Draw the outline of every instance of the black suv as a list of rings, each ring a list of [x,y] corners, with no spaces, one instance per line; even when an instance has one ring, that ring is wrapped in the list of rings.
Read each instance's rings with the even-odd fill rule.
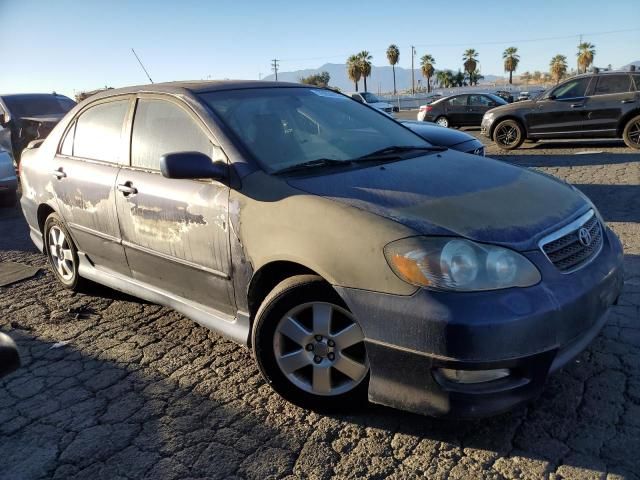
[[[485,113],[482,122],[482,133],[492,139],[499,147],[509,150],[519,147],[525,139],[534,140],[557,138],[622,138],[629,147],[640,150],[640,73],[632,72],[600,72],[573,77],[545,92],[534,99],[507,105],[492,109]]]

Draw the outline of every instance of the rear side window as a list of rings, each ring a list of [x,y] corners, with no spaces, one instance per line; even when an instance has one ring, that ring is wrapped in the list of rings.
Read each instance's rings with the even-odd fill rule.
[[[186,111],[172,102],[153,99],[139,99],[137,106],[133,126],[131,149],[131,160],[133,166],[156,170],[160,170],[159,161],[161,156],[168,153],[195,151],[211,156],[213,152],[213,145],[203,131]]]
[[[122,134],[124,121],[128,108],[129,100],[119,100],[114,102],[103,103],[90,108],[80,115],[76,123],[75,134],[73,145],[73,156],[78,157],[115,163],[122,163]]]
[[[489,106],[489,105],[492,101],[491,99],[483,95],[470,95],[469,98],[469,105],[474,106]]]
[[[635,90],[640,91],[640,74],[634,74],[633,77],[635,84]]]
[[[604,95],[609,94],[622,93],[630,91],[631,83],[631,79],[629,75],[604,75],[600,77],[599,76],[593,95]]]

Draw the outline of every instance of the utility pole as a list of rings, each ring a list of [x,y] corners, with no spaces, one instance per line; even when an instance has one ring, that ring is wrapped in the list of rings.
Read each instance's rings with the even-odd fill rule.
[[[134,55],[138,61],[141,67],[145,73],[149,80],[152,85],[154,83],[146,69],[138,56],[133,48],[131,48],[132,51]]]
[[[416,94],[415,93],[415,79],[414,64],[415,48],[412,44],[411,48],[412,52],[411,53],[411,65],[412,85],[412,95]]]
[[[274,71],[275,75],[275,81],[278,81],[278,76],[279,60],[277,59],[273,59],[272,62],[272,70]]]

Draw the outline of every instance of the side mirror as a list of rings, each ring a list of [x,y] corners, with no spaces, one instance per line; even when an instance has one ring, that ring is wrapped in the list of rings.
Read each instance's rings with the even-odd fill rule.
[[[199,152],[177,152],[163,155],[160,159],[160,167],[162,175],[167,178],[178,179],[197,179],[208,178],[218,180],[222,180],[228,177],[228,165],[221,161],[215,162],[208,156]]]
[[[7,335],[0,332],[0,378],[16,370],[20,367],[20,359],[17,347],[14,341]]]
[[[552,100],[556,100],[557,96],[556,98],[556,95],[552,95],[554,94],[550,95],[547,98],[547,99]]]

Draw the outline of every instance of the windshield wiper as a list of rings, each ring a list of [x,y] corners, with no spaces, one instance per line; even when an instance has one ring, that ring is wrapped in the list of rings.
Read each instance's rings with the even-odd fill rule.
[[[355,162],[360,161],[383,159],[390,158],[397,158],[399,154],[414,151],[428,151],[435,152],[448,150],[446,147],[434,146],[389,146],[351,160]]]
[[[339,160],[327,158],[319,158],[312,160],[308,161],[298,164],[283,168],[274,172],[276,174],[287,173],[309,169],[327,166],[344,165],[349,165],[351,162],[348,160]]]

